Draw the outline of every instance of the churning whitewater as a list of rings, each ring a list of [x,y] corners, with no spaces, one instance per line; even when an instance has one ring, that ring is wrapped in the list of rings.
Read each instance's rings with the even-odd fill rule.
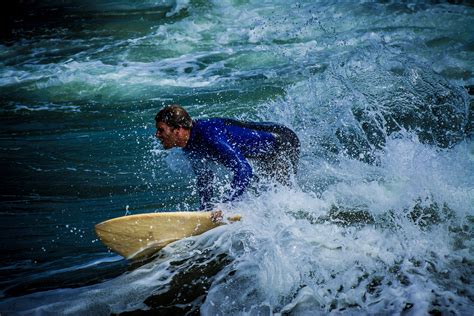
[[[0,37],[0,98],[2,186],[0,219],[2,243],[0,310],[1,315],[105,315],[126,313],[159,315],[286,315],[345,314],[470,315],[474,313],[474,144],[473,140],[474,42],[474,8],[469,1],[363,1],[359,2],[307,1],[123,1],[50,1],[20,1],[6,20],[7,29]],[[216,205],[226,216],[241,215],[243,220],[170,244],[146,262],[131,262],[109,251],[94,235],[94,225],[110,218],[141,213],[199,209],[196,179],[186,158],[179,149],[165,151],[155,137],[154,114],[170,102],[183,105],[194,118],[225,117],[253,121],[272,121],[291,127],[301,140],[301,157],[292,189],[267,181],[254,182],[241,199],[233,203]],[[227,169],[215,165],[217,192],[223,195],[232,180]]]

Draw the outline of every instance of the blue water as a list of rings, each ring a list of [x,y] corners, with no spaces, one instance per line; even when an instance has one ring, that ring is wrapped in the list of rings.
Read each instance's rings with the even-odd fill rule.
[[[418,315],[433,314],[473,315],[474,311],[474,145],[473,141],[474,47],[474,8],[469,1],[366,2],[300,1],[95,1],[23,1],[14,6],[0,37],[1,207],[0,314],[46,314],[108,315],[124,313],[229,315],[396,314]],[[93,225],[109,218],[138,213],[198,209],[198,199],[193,172],[179,150],[164,151],[154,137],[154,115],[164,104],[181,103],[196,118],[222,116],[247,120],[280,122],[294,129],[303,144],[296,186],[290,189],[269,183],[255,183],[240,202],[219,206],[227,215],[242,214],[243,220],[167,246],[155,259],[138,265],[108,251],[94,235]],[[227,171],[219,168],[216,187],[224,189],[230,183]]]

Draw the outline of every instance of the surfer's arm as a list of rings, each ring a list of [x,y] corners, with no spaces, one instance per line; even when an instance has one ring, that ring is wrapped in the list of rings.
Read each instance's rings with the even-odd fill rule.
[[[196,158],[191,159],[191,164],[197,179],[197,184],[200,200],[200,206],[201,210],[208,210],[212,208],[211,201],[213,194],[213,189],[212,184],[214,177],[214,175],[202,158]]]
[[[231,183],[231,191],[227,193],[222,202],[227,202],[232,201],[242,195],[250,183],[253,173],[252,168],[245,157],[243,156],[241,152],[231,146],[225,139],[215,137],[213,145],[219,154],[219,160],[233,172],[233,179]]]

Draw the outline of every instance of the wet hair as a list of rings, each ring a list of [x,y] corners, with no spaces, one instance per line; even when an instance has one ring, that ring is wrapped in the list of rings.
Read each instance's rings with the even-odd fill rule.
[[[192,120],[190,116],[185,109],[178,105],[174,104],[173,105],[169,105],[160,110],[156,115],[155,118],[156,123],[162,122],[173,128],[178,128],[191,129],[193,124],[192,125]]]

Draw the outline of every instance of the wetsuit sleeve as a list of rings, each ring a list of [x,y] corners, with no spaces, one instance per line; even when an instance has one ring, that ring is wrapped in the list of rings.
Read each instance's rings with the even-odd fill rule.
[[[211,201],[213,194],[213,189],[212,184],[214,176],[212,170],[209,169],[207,165],[202,159],[196,158],[191,158],[191,164],[197,179],[197,184],[200,200],[200,206],[201,210],[208,210],[212,208]]]
[[[242,195],[249,184],[253,175],[252,168],[245,157],[244,157],[240,151],[232,147],[224,136],[217,137],[215,134],[211,139],[212,144],[219,154],[219,160],[227,167],[231,169],[234,175],[231,185],[231,191],[227,193],[223,201],[224,202],[231,201]]]

